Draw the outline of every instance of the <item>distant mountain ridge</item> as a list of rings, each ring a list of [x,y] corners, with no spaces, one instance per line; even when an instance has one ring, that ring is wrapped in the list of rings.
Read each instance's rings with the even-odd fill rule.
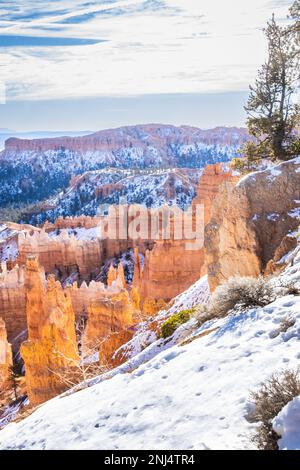
[[[32,140],[37,139],[52,138],[64,136],[77,136],[86,135],[94,132],[89,130],[81,131],[23,131],[17,131],[5,128],[0,128],[0,151],[4,150],[6,141],[11,138],[15,138],[23,140],[28,140],[28,139]]]
[[[218,127],[214,129],[204,130],[193,127],[156,124],[127,126],[116,129],[105,130],[83,136],[34,139],[30,140],[26,139],[10,138],[5,141],[5,148],[0,154],[0,207],[4,208],[13,205],[22,205],[34,204],[46,200],[61,191],[67,189],[73,177],[92,171],[102,170],[106,168],[127,169],[170,169],[174,168],[201,169],[209,164],[228,161],[237,155],[239,148],[250,138],[245,128]],[[98,187],[102,184],[99,180],[100,175],[97,182]]]
[[[190,126],[183,126],[177,127],[172,125],[154,124],[146,124],[148,125],[125,126],[114,129],[102,130],[88,135],[71,137],[65,136],[34,139],[22,139],[13,137],[6,140],[5,145],[5,151],[19,151],[26,150],[37,151],[57,150],[63,147],[75,151],[81,151],[111,149],[118,146],[137,145],[142,147],[152,145],[160,146],[164,147],[170,144],[183,143],[187,145],[194,144],[199,142],[209,145],[232,146],[239,145],[249,139],[248,131],[244,128],[232,127],[217,127],[213,129],[204,130]]]

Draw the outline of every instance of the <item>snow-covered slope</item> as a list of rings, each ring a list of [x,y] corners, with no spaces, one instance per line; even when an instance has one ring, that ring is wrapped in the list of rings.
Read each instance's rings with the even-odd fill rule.
[[[181,341],[183,336],[178,331],[168,344],[153,336],[151,344],[138,351],[127,362],[104,377],[99,377],[93,385],[81,391],[62,397],[57,397],[42,406],[29,417],[18,423],[12,423],[0,432],[0,449],[139,449],[143,448],[164,449],[239,449],[254,448],[250,438],[257,425],[246,420],[253,407],[249,401],[250,392],[256,389],[275,372],[288,368],[295,368],[299,365],[300,313],[300,296],[289,295],[280,298],[265,307],[230,314],[227,318],[209,321],[197,329],[193,320],[179,328],[187,330],[194,325],[194,330],[189,340]],[[204,278],[178,298],[172,308],[180,309],[206,300],[207,284]],[[293,254],[293,261],[281,276],[284,282],[300,281],[300,252],[299,245]],[[295,323],[285,333],[278,330],[282,320],[287,317],[295,319]]]
[[[172,205],[176,204],[182,208],[189,206],[196,194],[196,189],[202,170],[198,169],[159,169],[137,170],[124,170],[112,168],[106,168],[85,173],[73,179],[68,189],[35,209],[34,213],[24,214],[21,220],[32,224],[42,224],[45,220],[52,221],[61,216],[89,215],[93,216],[98,213],[101,205],[108,204],[118,204],[123,202],[142,204],[148,207],[158,207],[165,204]]]

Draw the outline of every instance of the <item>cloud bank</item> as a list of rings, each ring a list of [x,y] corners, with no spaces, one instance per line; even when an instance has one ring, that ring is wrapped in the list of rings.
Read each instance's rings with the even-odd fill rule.
[[[210,93],[246,90],[265,56],[265,44],[262,29],[273,11],[280,19],[286,15],[290,2],[283,0],[106,0],[99,1],[69,0],[43,1],[39,0],[16,0],[13,5],[9,2],[1,2],[0,25],[0,81],[5,83],[7,99],[14,100],[66,99],[99,96],[125,96],[166,93]]]

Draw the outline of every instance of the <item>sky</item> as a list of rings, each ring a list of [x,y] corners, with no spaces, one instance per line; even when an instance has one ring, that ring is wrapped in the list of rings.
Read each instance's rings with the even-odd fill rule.
[[[247,97],[249,83],[254,81],[256,73],[266,54],[266,44],[262,30],[273,11],[280,22],[285,18],[292,0],[65,0],[16,0],[0,3],[0,127],[22,131],[45,130],[60,131],[93,130],[139,123],[160,122],[178,125],[188,124],[206,128],[218,125],[244,125],[245,117],[243,106]]]

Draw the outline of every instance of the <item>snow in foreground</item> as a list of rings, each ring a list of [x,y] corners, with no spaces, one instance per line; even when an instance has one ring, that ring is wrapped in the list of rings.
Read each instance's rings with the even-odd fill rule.
[[[244,449],[253,448],[251,437],[257,425],[246,421],[252,408],[249,398],[250,392],[256,389],[275,372],[287,369],[297,369],[300,357],[299,343],[300,335],[300,296],[289,295],[278,299],[266,307],[253,309],[219,320],[211,321],[194,331],[193,335],[205,334],[188,343],[176,344],[173,338],[168,349],[160,351],[158,339],[128,361],[136,361],[134,370],[125,364],[111,373],[109,378],[81,391],[49,401],[21,422],[10,424],[0,432],[0,449],[139,449],[143,448],[160,449]],[[281,411],[274,421],[274,428],[283,437],[279,442],[280,448],[300,448],[300,398],[296,398]],[[177,302],[180,307],[195,301],[197,291],[203,289],[207,293],[207,283],[204,278],[179,297]],[[283,274],[284,282],[300,281],[300,253],[295,252],[293,264]],[[280,324],[286,317],[295,319],[295,324],[285,332],[279,332]]]
[[[281,436],[278,442],[279,448],[281,450],[300,450],[300,395],[286,405],[273,421],[273,428],[277,434]]]
[[[250,408],[248,400],[250,392],[274,372],[286,368],[294,368],[299,364],[300,308],[300,297],[286,296],[264,308],[256,309],[209,324],[210,328],[218,329],[184,346],[176,345],[164,351],[131,373],[119,374],[110,379],[63,398],[57,397],[39,408],[35,413],[19,423],[12,423],[0,432],[0,449],[138,449],[143,448],[164,449],[244,449],[251,448],[250,436],[256,427],[245,419]],[[288,314],[296,319],[296,323],[289,331],[274,338],[274,331]]]

